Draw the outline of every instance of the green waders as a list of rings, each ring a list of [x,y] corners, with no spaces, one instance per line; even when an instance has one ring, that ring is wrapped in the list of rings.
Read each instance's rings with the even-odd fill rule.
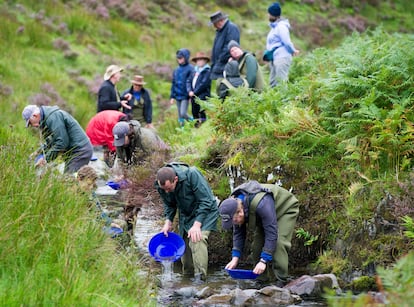
[[[273,197],[275,201],[276,212],[278,227],[278,238],[275,252],[273,254],[273,259],[272,263],[268,263],[265,271],[258,279],[262,281],[269,281],[277,279],[283,282],[286,282],[288,275],[288,253],[291,247],[291,241],[297,217],[299,213],[299,205],[297,200],[292,193],[276,185],[270,184],[260,184],[264,187],[273,192]],[[252,260],[256,263],[259,261],[261,252],[264,245],[264,231],[262,225],[256,225],[256,209],[258,204],[265,194],[264,191],[256,194],[251,203],[249,210],[249,230],[253,232],[251,251]]]
[[[191,242],[187,237],[187,233],[185,233],[183,238],[186,245],[186,249],[184,254],[181,259],[183,267],[183,274],[186,276],[197,276],[199,275],[202,280],[206,280],[208,265],[208,238],[211,231],[202,231],[202,240],[195,243]]]

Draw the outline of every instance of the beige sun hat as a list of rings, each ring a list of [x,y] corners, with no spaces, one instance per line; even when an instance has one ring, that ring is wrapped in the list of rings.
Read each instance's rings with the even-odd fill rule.
[[[109,80],[115,73],[123,71],[123,68],[120,67],[116,65],[112,65],[108,66],[104,75],[104,80]]]

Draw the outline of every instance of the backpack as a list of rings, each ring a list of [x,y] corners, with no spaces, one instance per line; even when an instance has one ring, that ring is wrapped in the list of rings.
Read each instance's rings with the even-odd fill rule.
[[[294,195],[285,189],[276,184],[261,184],[256,181],[249,181],[239,186],[233,191],[232,195],[245,194],[247,198],[250,213],[251,212],[255,212],[258,205],[260,201],[265,195],[270,193],[275,201],[276,215],[278,220],[282,216],[292,207],[298,207],[298,201]],[[254,229],[256,223],[255,214],[249,214],[249,228]]]
[[[226,85],[228,89],[232,89],[236,88],[235,86],[230,83],[227,79],[223,78],[220,82]],[[243,81],[243,85],[239,87],[248,88],[249,88],[249,85],[247,79],[245,77],[241,75],[240,77]]]

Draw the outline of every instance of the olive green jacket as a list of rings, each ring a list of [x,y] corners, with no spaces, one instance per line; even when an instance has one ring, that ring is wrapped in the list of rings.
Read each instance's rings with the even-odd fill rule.
[[[256,91],[260,92],[264,89],[265,85],[264,77],[259,64],[256,58],[252,53],[248,52],[244,52],[242,56],[238,61],[239,65],[239,69],[241,76],[245,76],[249,84],[249,88],[251,88]]]

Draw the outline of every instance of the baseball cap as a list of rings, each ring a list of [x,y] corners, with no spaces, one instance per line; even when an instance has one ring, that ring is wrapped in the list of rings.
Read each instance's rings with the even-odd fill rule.
[[[32,115],[38,110],[38,106],[34,105],[28,105],[23,109],[22,114],[22,116],[25,121],[26,121],[26,127],[30,126],[29,125],[29,121]]]
[[[118,122],[113,128],[112,132],[114,137],[114,146],[117,147],[123,146],[125,143],[125,137],[128,133],[130,128],[130,126],[128,122]]]
[[[228,230],[232,228],[233,224],[233,217],[237,210],[237,201],[235,198],[231,197],[226,199],[220,204],[219,209],[220,214],[222,223],[222,228]]]

